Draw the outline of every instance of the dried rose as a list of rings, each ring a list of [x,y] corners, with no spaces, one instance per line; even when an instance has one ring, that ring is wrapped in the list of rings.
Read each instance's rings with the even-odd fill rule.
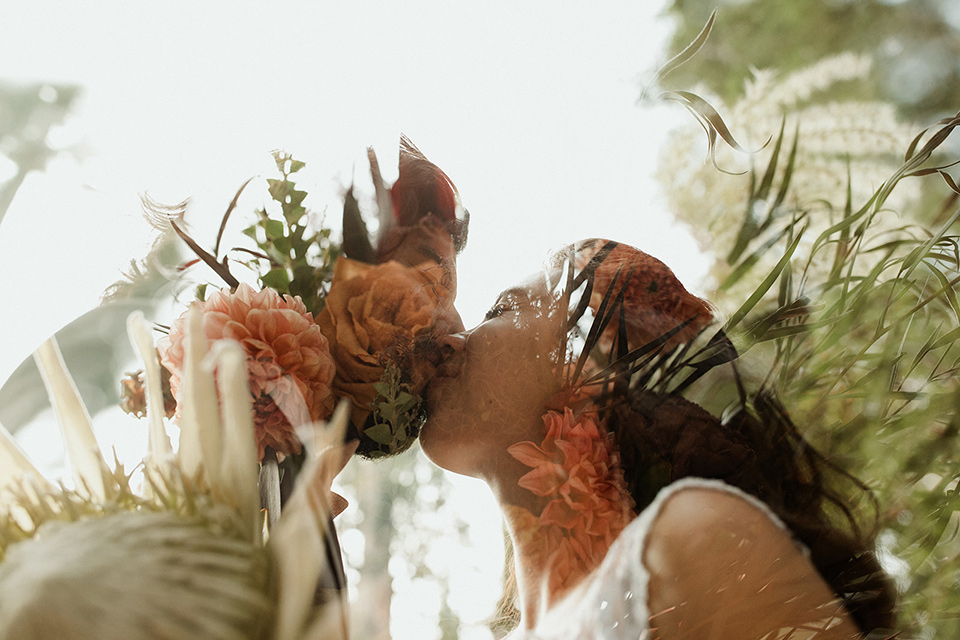
[[[142,369],[135,372],[128,372],[125,378],[121,380],[121,395],[120,408],[125,412],[139,418],[146,417],[146,398],[144,384],[144,373]],[[176,415],[177,404],[170,390],[170,372],[164,367],[160,367],[161,375],[161,387],[163,395],[165,417],[172,418]]]

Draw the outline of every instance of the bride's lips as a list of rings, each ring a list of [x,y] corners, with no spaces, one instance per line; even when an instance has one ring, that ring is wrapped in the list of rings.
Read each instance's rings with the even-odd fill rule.
[[[456,353],[450,356],[445,358],[441,364],[437,368],[435,378],[452,378],[458,376],[463,366],[463,358],[462,354]]]

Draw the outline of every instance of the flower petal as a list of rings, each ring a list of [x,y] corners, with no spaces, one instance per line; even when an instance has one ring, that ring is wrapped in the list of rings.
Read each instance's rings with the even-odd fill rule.
[[[539,466],[533,470],[522,476],[518,482],[519,486],[526,489],[539,496],[547,496],[555,494],[558,489],[567,479],[567,475],[560,466],[552,463],[546,463]]]
[[[550,457],[539,447],[533,443],[528,441],[516,443],[508,448],[508,453],[514,458],[527,466],[533,467],[537,467],[545,461],[549,461]]]

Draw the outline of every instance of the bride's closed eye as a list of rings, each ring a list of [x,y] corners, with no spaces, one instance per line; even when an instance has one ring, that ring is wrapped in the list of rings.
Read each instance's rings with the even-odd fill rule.
[[[484,321],[488,321],[500,316],[507,311],[511,310],[511,306],[504,302],[497,302],[491,309],[487,311],[484,317]]]
[[[502,292],[498,297],[496,304],[485,314],[484,321],[491,320],[511,311],[517,311],[528,304],[528,295],[522,289],[512,288]]]

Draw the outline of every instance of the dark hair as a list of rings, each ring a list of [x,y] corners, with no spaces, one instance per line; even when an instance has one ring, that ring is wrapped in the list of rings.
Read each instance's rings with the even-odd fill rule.
[[[671,287],[678,296],[700,300],[686,292],[668,269],[650,256],[615,242],[591,241],[571,246],[552,264],[567,269],[569,316],[567,326],[585,340],[569,384],[598,384],[603,390],[595,399],[607,426],[617,439],[624,475],[638,511],[649,505],[661,488],[684,477],[719,479],[756,497],[770,507],[810,551],[811,560],[863,632],[894,628],[896,596],[891,581],[879,564],[874,549],[877,507],[874,496],[865,485],[820,454],[805,440],[774,393],[763,384],[751,391],[737,367],[737,351],[711,318],[676,316],[664,319],[672,326],[638,344],[629,335],[630,281],[638,275],[637,260],[652,261],[661,284],[642,281],[641,292]],[[722,371],[732,395],[720,418],[683,396]],[[873,506],[873,522],[865,528],[855,516],[854,508],[864,500]],[[682,313],[701,308],[692,302],[671,307]],[[588,307],[595,307],[594,317],[579,327]],[[618,246],[617,258],[607,262]],[[632,263],[622,254],[636,256]],[[592,369],[584,364],[592,359]]]

